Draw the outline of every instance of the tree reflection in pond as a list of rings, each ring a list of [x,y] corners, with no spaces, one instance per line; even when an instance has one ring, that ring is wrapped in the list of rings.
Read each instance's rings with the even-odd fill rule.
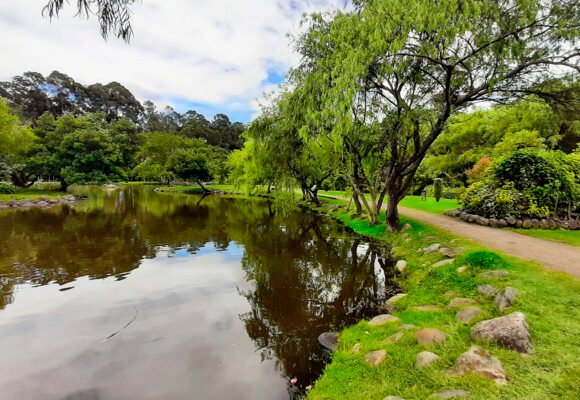
[[[8,303],[19,304],[17,287],[58,285],[63,297],[73,293],[82,298],[86,286],[79,278],[100,279],[115,278],[121,290],[127,281],[139,282],[151,299],[164,290],[171,291],[173,300],[187,312],[202,312],[209,305],[189,300],[210,271],[203,269],[197,260],[209,254],[223,254],[226,260],[241,266],[241,273],[227,272],[235,290],[229,291],[229,285],[212,290],[202,283],[215,314],[221,303],[237,307],[232,317],[240,323],[239,334],[224,309],[218,313],[224,326],[234,330],[232,334],[239,344],[246,340],[254,350],[237,356],[251,359],[259,349],[262,363],[275,362],[277,379],[284,378],[290,398],[298,396],[319,376],[330,355],[317,343],[317,336],[326,331],[334,331],[377,313],[377,307],[386,297],[398,291],[392,277],[393,263],[384,244],[365,240],[326,218],[303,211],[294,211],[284,216],[276,214],[269,203],[262,199],[238,199],[215,196],[208,197],[160,194],[149,188],[128,187],[114,192],[104,192],[97,188],[82,188],[89,198],[73,206],[0,212],[0,324],[16,330],[4,317]],[[223,345],[197,330],[196,321],[187,321],[172,341],[166,337],[164,346],[177,350],[174,362],[178,364],[182,335],[203,339],[209,351],[219,351]],[[167,257],[188,258],[192,268],[171,272],[181,274],[184,286],[177,289],[160,276],[174,264],[164,261]],[[113,303],[82,312],[72,307],[70,313],[93,312],[82,316],[83,324],[100,329],[104,316],[117,306]],[[133,272],[145,264],[145,260],[152,260],[159,270],[148,273],[147,278]],[[149,324],[153,330],[162,323],[155,319],[147,321],[145,313],[136,324]],[[128,368],[138,377],[140,367],[136,360],[130,365],[119,364],[116,368]],[[238,365],[240,376],[251,376],[243,365]],[[208,396],[225,396],[208,386]],[[213,265],[221,274],[229,270],[223,265]],[[136,339],[134,350],[139,354],[141,341]],[[112,383],[107,389],[114,399],[115,387]],[[267,388],[254,388],[268,398]],[[92,288],[92,295],[101,296],[98,288]],[[214,385],[224,385],[237,383],[216,381]],[[147,343],[147,351],[154,349],[155,343]],[[135,394],[147,387],[133,387]],[[170,316],[161,313],[165,325]],[[101,357],[104,363],[108,357],[105,352]],[[132,293],[125,291],[124,295],[131,299]],[[297,385],[288,383],[297,377]],[[173,398],[190,398],[177,394]],[[70,315],[71,321],[80,316]]]

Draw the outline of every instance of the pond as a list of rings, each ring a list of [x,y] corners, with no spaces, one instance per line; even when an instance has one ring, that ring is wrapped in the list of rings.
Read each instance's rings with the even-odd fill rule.
[[[393,262],[388,257],[389,249],[359,237],[328,218],[305,211],[277,212],[268,200],[156,193],[151,187],[126,187],[112,192],[90,187],[87,200],[66,207],[0,211],[0,391],[3,400],[22,399],[296,399],[319,377],[330,355],[316,340],[322,332],[338,330],[377,313],[377,304],[398,290],[393,282]]]

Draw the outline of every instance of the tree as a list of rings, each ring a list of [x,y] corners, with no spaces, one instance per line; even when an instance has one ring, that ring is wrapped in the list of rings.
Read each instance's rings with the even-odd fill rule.
[[[33,184],[36,179],[35,174],[30,172],[26,165],[27,157],[37,138],[28,126],[24,125],[20,120],[18,116],[13,113],[6,101],[0,98],[0,177],[9,176],[12,181],[16,186],[27,187]]]
[[[82,17],[87,17],[91,14],[95,14],[99,20],[102,38],[107,39],[108,35],[112,33],[117,37],[129,42],[134,33],[131,24],[131,12],[130,7],[138,0],[79,0],[76,2],[77,16]],[[49,0],[43,9],[42,13],[50,19],[58,17],[60,12],[68,2],[64,0]]]
[[[548,79],[567,73],[577,77],[580,72],[577,23],[579,3],[566,0],[523,0],[515,2],[501,2],[489,0],[442,2],[415,0],[404,2],[393,0],[358,0],[353,12],[336,14],[329,21],[318,15],[311,18],[308,33],[296,43],[303,59],[295,73],[297,108],[307,115],[308,123],[321,128],[311,132],[320,133],[330,129],[344,138],[365,126],[379,133],[376,143],[383,155],[375,168],[385,180],[384,186],[377,185],[379,197],[388,195],[387,224],[390,231],[399,229],[398,204],[410,188],[418,168],[432,145],[444,130],[450,117],[480,102],[505,102],[525,95]]]
[[[173,155],[168,159],[168,169],[178,177],[186,181],[194,181],[202,188],[204,192],[209,192],[203,184],[203,181],[208,180],[210,176],[207,159],[204,155],[191,149],[177,149]]]

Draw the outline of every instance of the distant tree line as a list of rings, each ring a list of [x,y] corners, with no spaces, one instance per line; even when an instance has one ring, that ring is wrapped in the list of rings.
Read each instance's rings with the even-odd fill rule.
[[[9,81],[0,83],[0,181],[9,181],[18,187],[28,187],[40,179],[58,180],[64,190],[70,184],[102,183],[129,180],[171,181],[177,179],[202,183],[209,180],[224,180],[228,173],[226,160],[230,151],[241,148],[245,125],[239,122],[232,123],[225,114],[218,114],[211,120],[193,110],[180,114],[169,106],[159,112],[151,101],[140,103],[129,90],[117,82],[84,86],[66,75],[56,71],[45,77],[38,73],[28,72]]]

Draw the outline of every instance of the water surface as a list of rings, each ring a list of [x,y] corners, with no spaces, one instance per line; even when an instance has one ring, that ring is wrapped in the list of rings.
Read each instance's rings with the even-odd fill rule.
[[[72,207],[0,211],[0,396],[3,400],[98,399],[295,399],[319,376],[330,355],[316,341],[320,333],[339,329],[376,313],[377,304],[397,290],[392,283],[392,262],[387,257],[388,249],[360,238],[328,219],[300,210],[281,216],[266,200],[160,194],[147,187],[127,187],[110,193],[92,187],[87,200]]]

